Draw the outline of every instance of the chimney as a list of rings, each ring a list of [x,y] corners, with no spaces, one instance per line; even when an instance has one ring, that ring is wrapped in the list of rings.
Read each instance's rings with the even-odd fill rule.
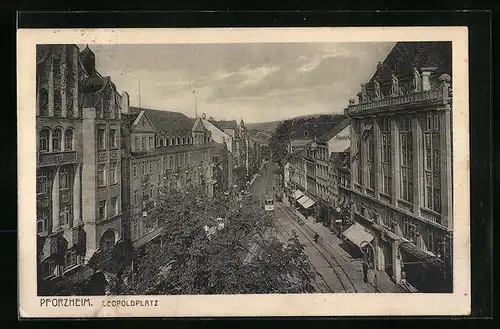
[[[421,67],[422,73],[422,91],[426,91],[431,90],[430,76],[432,72],[437,68],[434,67],[423,67],[422,69]]]

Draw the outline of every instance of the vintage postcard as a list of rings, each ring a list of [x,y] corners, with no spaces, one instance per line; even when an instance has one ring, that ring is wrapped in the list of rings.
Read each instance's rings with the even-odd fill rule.
[[[19,314],[21,318],[134,317],[467,315],[470,311],[468,32],[466,27],[366,28],[112,29],[18,30],[19,256]]]

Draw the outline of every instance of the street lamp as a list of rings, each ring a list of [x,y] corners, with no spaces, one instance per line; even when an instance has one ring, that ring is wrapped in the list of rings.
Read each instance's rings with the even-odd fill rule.
[[[375,261],[376,263],[375,256],[375,249],[373,245],[369,242],[364,240],[365,241],[361,241],[359,248],[364,255],[364,262],[365,262],[367,266],[369,266],[368,257],[368,251],[364,251],[364,249],[363,249],[366,245],[370,246],[371,250],[372,250],[373,260],[374,280],[374,285],[376,290],[378,290],[378,284],[377,271]]]

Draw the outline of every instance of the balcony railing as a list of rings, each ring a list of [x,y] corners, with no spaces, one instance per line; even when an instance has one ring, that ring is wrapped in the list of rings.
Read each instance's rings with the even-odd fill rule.
[[[395,107],[399,106],[425,103],[429,102],[444,101],[449,95],[444,92],[443,88],[434,89],[420,92],[415,92],[402,95],[394,97],[390,97],[382,99],[365,102],[357,104],[350,104],[347,110],[348,114],[355,114],[362,111],[377,110],[385,108]]]
[[[38,153],[38,166],[50,166],[68,164],[77,162],[77,155],[76,151],[66,151],[64,152],[42,153]]]

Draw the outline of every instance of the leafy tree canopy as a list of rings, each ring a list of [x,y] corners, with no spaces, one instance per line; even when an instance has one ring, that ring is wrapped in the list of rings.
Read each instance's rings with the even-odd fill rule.
[[[255,198],[231,201],[223,196],[218,196],[208,200],[200,190],[193,188],[183,192],[170,190],[164,192],[154,212],[147,220],[147,225],[164,227],[165,238],[163,244],[150,244],[135,269],[135,281],[124,294],[237,294],[260,293],[303,293],[314,291],[311,282],[315,275],[304,252],[304,247],[294,235],[287,243],[283,243],[269,236],[272,226],[272,216],[263,210],[262,202]],[[224,228],[217,229],[218,218],[223,218]],[[211,228],[209,237],[205,227]]]

